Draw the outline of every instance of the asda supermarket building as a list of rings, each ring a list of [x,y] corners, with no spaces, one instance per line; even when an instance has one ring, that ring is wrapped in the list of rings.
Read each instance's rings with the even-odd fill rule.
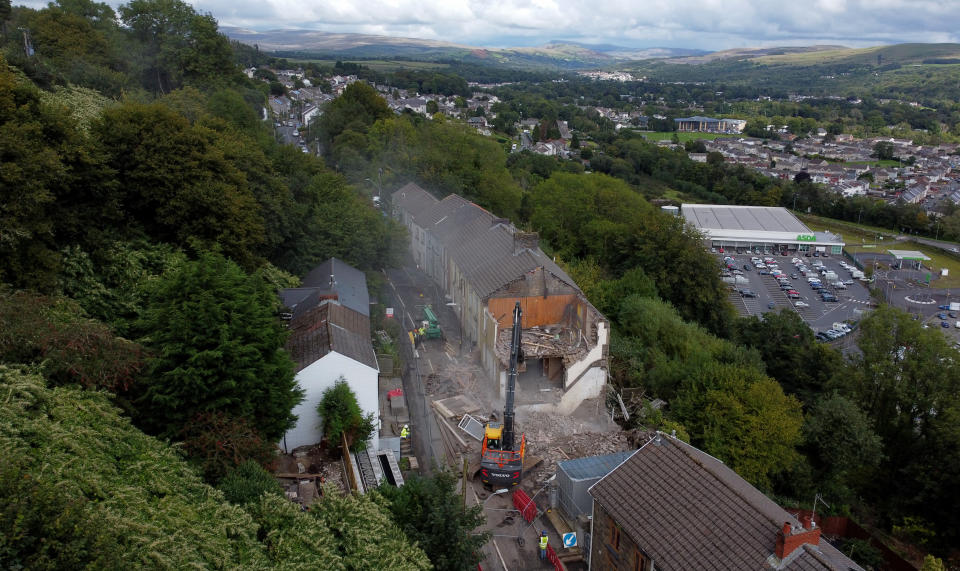
[[[804,225],[799,219],[786,209],[780,207],[683,204],[680,213],[687,222],[704,235],[705,246],[737,253],[756,252],[774,254],[817,252],[841,255],[844,244],[840,236],[827,232],[814,232]]]

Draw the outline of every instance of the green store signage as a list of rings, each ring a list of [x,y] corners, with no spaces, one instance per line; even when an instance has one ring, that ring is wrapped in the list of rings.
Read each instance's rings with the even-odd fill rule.
[[[809,234],[802,234],[797,236],[796,240],[798,241],[807,242],[814,242],[817,240],[816,239],[815,235]]]

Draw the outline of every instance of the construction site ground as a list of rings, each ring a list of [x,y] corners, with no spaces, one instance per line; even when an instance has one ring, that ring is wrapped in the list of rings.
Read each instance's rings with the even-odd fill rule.
[[[400,351],[405,362],[403,382],[407,397],[414,448],[424,472],[445,467],[459,473],[467,472],[467,501],[482,506],[487,517],[486,530],[492,534],[482,566],[486,570],[508,570],[548,568],[553,565],[539,560],[537,537],[545,529],[553,547],[569,569],[586,568],[585,564],[576,562],[578,550],[563,549],[560,533],[571,531],[558,510],[550,509],[550,487],[555,481],[558,461],[607,454],[630,449],[628,438],[610,419],[609,412],[601,399],[587,400],[569,416],[536,412],[518,406],[516,413],[517,433],[526,435],[527,449],[524,476],[519,486],[537,503],[537,517],[528,524],[511,504],[512,492],[500,493],[485,488],[474,474],[479,468],[481,442],[456,426],[467,412],[482,424],[492,417],[500,419],[504,403],[491,376],[482,370],[475,347],[461,341],[457,307],[442,296],[438,287],[415,267],[404,267],[387,273],[396,318],[402,322],[404,331],[409,331],[423,319],[423,306],[430,304],[440,323],[445,338],[426,340],[415,347],[410,343]]]

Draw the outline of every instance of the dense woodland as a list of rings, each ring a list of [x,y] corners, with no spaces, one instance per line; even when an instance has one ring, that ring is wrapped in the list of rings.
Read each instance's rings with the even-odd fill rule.
[[[540,97],[505,104],[505,114],[565,119],[590,138],[594,155],[585,163],[517,153],[453,120],[394,114],[367,83],[354,83],[325,109],[318,126],[325,155],[320,159],[275,142],[270,125],[258,118],[271,84],[239,74],[240,63],[258,56],[218,34],[215,20],[176,0],[134,0],[118,9],[84,0],[62,0],[43,9],[0,10],[5,25],[0,66],[0,275],[0,457],[12,459],[0,468],[0,567],[227,566],[369,569],[467,568],[479,561],[475,514],[458,509],[450,474],[363,498],[329,496],[307,514],[280,498],[267,473],[273,444],[293,420],[289,412],[299,399],[273,293],[332,254],[366,270],[399,264],[406,243],[402,228],[377,212],[355,187],[382,172],[385,190],[413,180],[440,196],[454,191],[540,235],[544,247],[568,268],[593,303],[614,323],[611,366],[615,385],[668,401],[666,409],[635,417],[631,426],[672,428],[784,503],[808,505],[819,491],[838,512],[852,513],[943,557],[960,542],[956,474],[960,469],[960,362],[943,337],[885,306],[861,322],[860,354],[852,359],[814,341],[810,330],[791,313],[737,320],[700,237],[647,201],[668,189],[709,200],[783,205],[794,196],[819,209],[824,192],[806,182],[775,183],[714,160],[702,165],[613,129],[596,115]]]

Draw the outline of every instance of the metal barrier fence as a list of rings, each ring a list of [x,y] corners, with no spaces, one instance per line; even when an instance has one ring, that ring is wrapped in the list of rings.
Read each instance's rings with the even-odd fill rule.
[[[519,489],[514,491],[513,498],[513,505],[521,514],[528,523],[532,522],[534,518],[536,518],[538,511],[536,505],[528,495],[523,490]]]

